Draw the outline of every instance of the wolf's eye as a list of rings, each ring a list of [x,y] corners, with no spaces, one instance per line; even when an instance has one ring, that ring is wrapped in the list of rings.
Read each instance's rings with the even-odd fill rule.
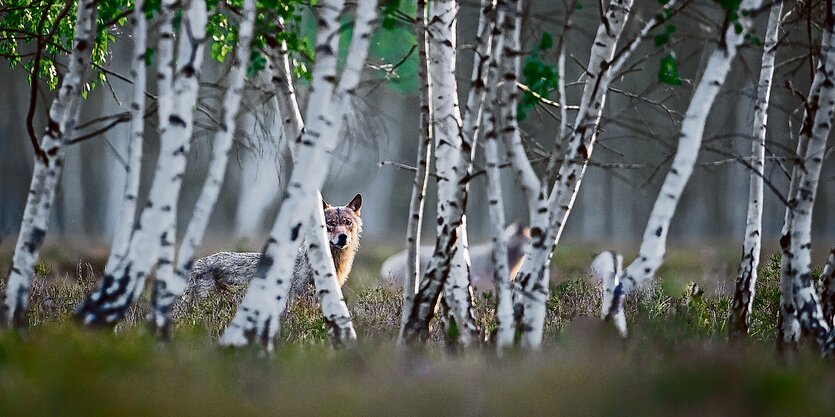
[[[331,221],[328,221],[327,224],[328,227],[333,227],[335,226],[335,222]]]
[[[345,225],[350,227],[352,225],[352,221],[350,219],[345,221]]]

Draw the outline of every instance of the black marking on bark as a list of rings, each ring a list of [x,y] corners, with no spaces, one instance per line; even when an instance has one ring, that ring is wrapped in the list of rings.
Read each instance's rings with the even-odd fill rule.
[[[45,238],[46,232],[43,228],[37,227],[33,227],[32,231],[28,240],[24,245],[28,253],[34,253],[40,246]]]
[[[169,122],[170,124],[178,126],[184,128],[186,127],[186,122],[179,115],[173,114],[169,117]]]
[[[292,242],[297,240],[299,236],[299,232],[302,225],[301,223],[297,223],[296,225],[291,228],[291,234],[290,238]]]
[[[659,226],[656,230],[655,232],[655,236],[660,237],[662,235],[663,227]]]

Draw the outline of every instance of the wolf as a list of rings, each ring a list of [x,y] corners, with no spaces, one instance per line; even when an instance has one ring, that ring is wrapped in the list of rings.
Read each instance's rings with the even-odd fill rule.
[[[492,246],[490,242],[471,246],[469,250],[471,259],[471,283],[474,289],[485,291],[493,288],[494,284],[493,278],[494,266],[491,258]],[[508,257],[508,264],[511,278],[515,275],[522,263],[524,256],[525,247],[530,239],[529,228],[520,226],[516,223],[512,223],[504,229],[504,237],[507,241]],[[406,249],[385,260],[381,267],[380,274],[381,279],[389,281],[402,286],[406,273]],[[432,255],[434,248],[430,246],[420,246],[420,274],[425,270]]]
[[[261,252],[220,252],[201,258],[194,262],[183,300],[183,304],[207,297],[211,293],[235,287],[246,285],[253,277],[261,258]],[[350,202],[343,206],[333,206],[323,201],[324,213],[330,250],[334,263],[337,281],[341,287],[346,282],[358,249],[363,224],[361,216],[362,196],[358,193]],[[303,242],[295,259],[292,293],[298,295],[305,292],[309,283],[313,281],[313,270],[308,258],[308,244]]]

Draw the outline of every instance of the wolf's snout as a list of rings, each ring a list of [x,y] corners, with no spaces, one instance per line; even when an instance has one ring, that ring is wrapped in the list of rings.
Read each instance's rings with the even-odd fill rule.
[[[348,243],[348,238],[347,234],[341,233],[343,234],[339,234],[335,240],[332,240],[332,244],[333,244],[338,247],[341,248],[347,245]]]

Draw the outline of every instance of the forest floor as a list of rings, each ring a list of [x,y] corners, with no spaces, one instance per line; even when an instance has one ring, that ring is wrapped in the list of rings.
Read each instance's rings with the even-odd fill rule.
[[[242,288],[232,289],[181,309],[171,343],[158,343],[143,324],[147,299],[134,308],[115,332],[80,330],[69,318],[74,307],[99,278],[105,252],[69,255],[60,247],[46,247],[33,288],[30,331],[0,333],[0,415],[219,415],[425,415],[429,416],[544,415],[835,415],[835,364],[819,358],[810,345],[785,358],[773,352],[779,300],[777,257],[764,257],[754,308],[750,341],[733,347],[726,341],[726,322],[731,294],[720,289],[733,282],[733,257],[728,250],[704,249],[728,265],[707,267],[705,259],[693,261],[693,248],[672,251],[656,285],[647,292],[626,299],[630,336],[622,341],[611,326],[597,319],[601,290],[584,272],[596,248],[578,247],[555,253],[555,279],[548,305],[544,348],[539,352],[512,351],[499,360],[489,345],[452,353],[444,346],[442,333],[436,330],[428,346],[410,352],[395,347],[401,304],[399,289],[378,282],[375,271],[392,250],[384,246],[363,245],[364,258],[352,275],[354,286],[346,292],[360,344],[347,351],[333,351],[316,305],[308,298],[297,299],[283,321],[276,353],[266,356],[255,349],[220,350],[213,343],[233,313]],[[488,334],[494,327],[492,293],[486,292],[475,297],[476,317]],[[712,277],[728,282],[707,292],[686,282]],[[7,265],[9,254],[0,250],[0,265]]]

